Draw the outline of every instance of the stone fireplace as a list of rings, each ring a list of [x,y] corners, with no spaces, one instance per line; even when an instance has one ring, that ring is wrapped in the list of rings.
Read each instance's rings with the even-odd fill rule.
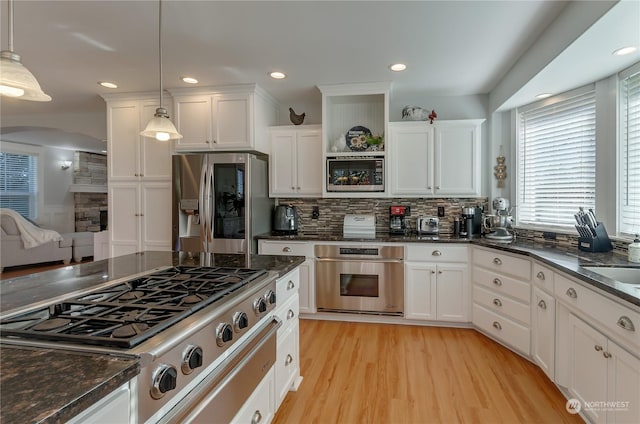
[[[106,229],[106,219],[108,212],[108,197],[106,192],[107,172],[107,156],[103,154],[76,151],[74,155],[74,185],[83,188],[75,190],[74,196],[75,212],[75,232],[97,232]]]

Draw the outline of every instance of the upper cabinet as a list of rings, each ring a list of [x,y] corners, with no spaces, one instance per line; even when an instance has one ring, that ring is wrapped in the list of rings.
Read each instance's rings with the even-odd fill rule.
[[[282,196],[293,197],[320,197],[322,193],[322,163],[321,158],[322,146],[321,129],[320,125],[306,125],[295,127],[291,126],[275,127],[270,128],[271,146],[271,153],[269,157],[270,183],[270,197]]]
[[[175,150],[179,152],[192,151],[257,151],[269,154],[269,143],[266,128],[277,123],[277,103],[265,92],[254,84],[233,86],[204,88],[195,90],[191,88],[170,90],[174,98],[175,126],[184,138],[176,140]]]
[[[144,129],[148,121],[152,119],[159,102],[156,94],[137,94],[134,99],[119,95],[103,96],[107,102],[107,125],[108,177],[110,182],[143,180],[150,181],[171,179],[171,161],[172,143],[140,136],[140,132]],[[164,106],[171,114],[171,99],[169,98]]]
[[[484,119],[473,120],[437,121],[432,124],[424,121],[394,122],[389,124],[390,166],[389,164],[391,185],[390,196],[435,196],[452,195],[479,196],[481,189],[481,127]]]

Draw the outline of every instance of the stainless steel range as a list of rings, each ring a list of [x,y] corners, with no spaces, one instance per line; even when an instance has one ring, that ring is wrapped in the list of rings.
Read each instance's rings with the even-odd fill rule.
[[[132,279],[114,282],[51,304],[40,304],[3,316],[0,322],[0,334],[3,343],[63,348],[104,353],[124,353],[138,355],[141,359],[141,371],[135,381],[132,402],[137,404],[137,422],[182,422],[196,420],[204,412],[222,422],[229,421],[275,362],[276,334],[280,322],[268,314],[276,305],[275,274],[260,270],[238,268],[178,266],[160,270]]]

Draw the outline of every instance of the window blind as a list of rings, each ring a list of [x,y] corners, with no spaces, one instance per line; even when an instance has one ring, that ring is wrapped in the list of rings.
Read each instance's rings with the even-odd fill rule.
[[[628,76],[624,77],[620,80],[620,124],[619,149],[620,155],[619,162],[620,166],[619,177],[619,218],[618,223],[620,232],[632,234],[640,233],[640,70],[635,68],[635,72]]]
[[[37,157],[29,155],[8,153],[0,153],[0,207],[12,209],[26,217],[32,219],[36,219],[37,189]]]
[[[531,108],[519,114],[518,195],[518,201],[516,210],[519,224],[525,224],[561,226],[573,226],[575,222],[574,215],[580,206],[595,209],[595,138],[596,118],[595,91],[591,90],[585,93],[535,108]]]

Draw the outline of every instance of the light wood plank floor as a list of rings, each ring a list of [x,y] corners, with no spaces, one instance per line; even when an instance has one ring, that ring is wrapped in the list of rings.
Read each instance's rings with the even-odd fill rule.
[[[275,424],[319,423],[324,424],[391,423],[583,423],[581,417],[566,412],[564,398],[538,367],[474,330],[430,327],[309,320],[300,320],[300,347],[302,383],[298,391],[288,393],[274,420]]]

